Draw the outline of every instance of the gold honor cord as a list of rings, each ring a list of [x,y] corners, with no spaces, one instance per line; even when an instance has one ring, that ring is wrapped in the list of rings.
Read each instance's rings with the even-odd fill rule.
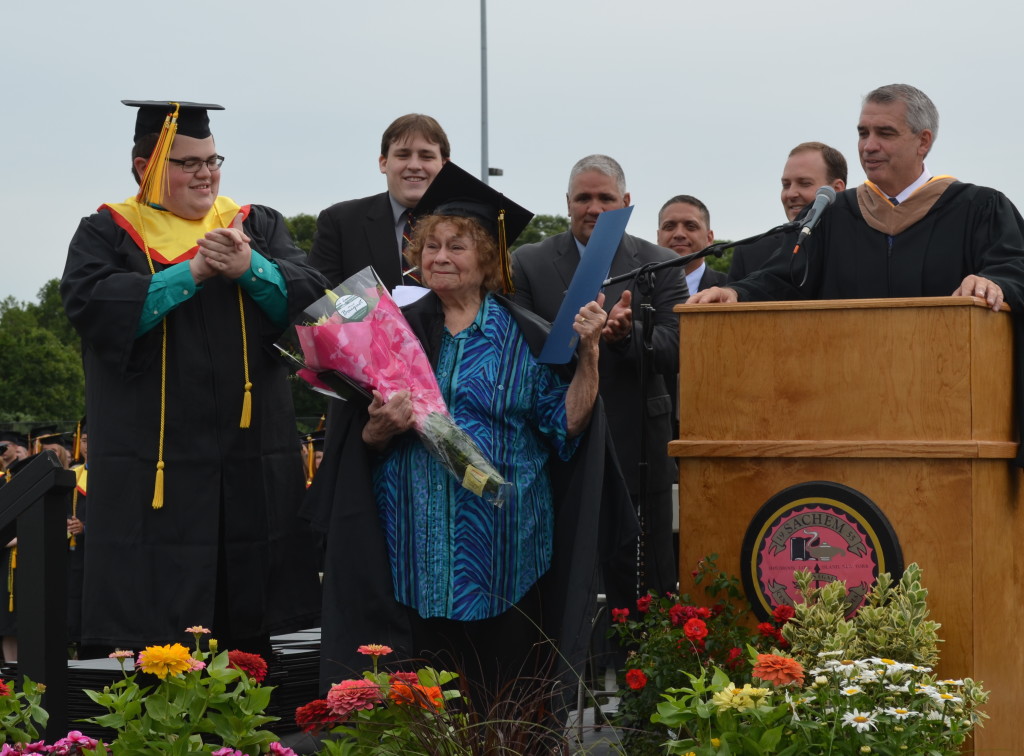
[[[162,332],[161,356],[160,401],[160,423],[156,471],[152,509],[160,509],[164,505],[164,474],[165,468],[164,453],[166,426],[166,394],[168,329],[166,316],[161,320]],[[243,360],[244,390],[240,428],[247,429],[251,426],[252,407],[251,390],[254,385],[250,382],[244,304],[241,286],[237,287],[240,314]],[[137,203],[136,208],[138,215],[138,227],[151,276],[156,273],[146,235],[141,206]],[[220,227],[225,227],[219,211],[214,207]]]

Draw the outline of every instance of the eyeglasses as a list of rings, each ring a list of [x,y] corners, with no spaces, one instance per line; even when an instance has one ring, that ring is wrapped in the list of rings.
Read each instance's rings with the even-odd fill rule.
[[[208,159],[204,160],[196,158],[192,158],[185,160],[172,158],[168,158],[168,161],[181,166],[182,170],[187,173],[197,173],[203,164],[212,172],[219,171],[225,159],[223,156],[216,155]]]

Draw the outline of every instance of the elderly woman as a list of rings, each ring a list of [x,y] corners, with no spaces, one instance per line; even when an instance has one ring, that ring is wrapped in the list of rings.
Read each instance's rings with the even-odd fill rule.
[[[405,656],[432,656],[491,689],[543,669],[552,645],[537,646],[544,638],[579,640],[593,569],[593,553],[602,496],[622,491],[616,465],[604,466],[606,448],[603,415],[595,411],[599,338],[607,316],[598,300],[581,307],[573,328],[580,337],[575,371],[564,373],[537,361],[548,325],[497,293],[503,286],[508,251],[499,248],[499,238],[514,239],[531,215],[449,162],[416,208],[419,217],[409,253],[430,292],[404,312],[428,353],[450,412],[514,489],[500,509],[459,485],[412,433],[412,403],[405,391],[385,402],[376,394],[366,412],[343,427],[329,422],[324,468],[337,464],[338,435],[349,434],[338,474],[317,476],[313,496],[331,481],[345,489],[334,497],[327,548],[321,685],[340,679],[353,650],[336,642],[386,642]],[[372,563],[376,575],[386,565],[391,605],[351,585],[353,549]],[[369,522],[358,520],[352,497],[370,493],[375,506],[377,542],[387,553],[375,561],[366,539]],[[361,488],[355,466],[362,463],[372,467],[372,483]],[[596,445],[588,436],[593,415],[600,426]],[[357,638],[353,627],[387,635]],[[578,579],[565,564],[571,560],[581,570]],[[569,583],[577,582],[578,597],[568,596]]]

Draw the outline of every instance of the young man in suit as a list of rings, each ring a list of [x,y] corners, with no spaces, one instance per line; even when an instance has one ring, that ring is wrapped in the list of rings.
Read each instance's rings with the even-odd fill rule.
[[[788,221],[795,220],[804,207],[813,203],[818,189],[823,186],[830,186],[837,194],[845,190],[847,177],[847,164],[843,155],[836,149],[821,142],[803,142],[792,149],[783,170],[780,197]],[[782,245],[784,234],[778,233],[751,244],[734,247],[728,281],[737,281],[765,265],[773,253]],[[721,282],[713,282],[712,286],[722,286]]]
[[[642,485],[638,451],[641,444],[640,415],[645,413],[649,471],[646,479],[648,496],[642,519],[645,530],[645,559],[642,589],[661,593],[676,588],[678,570],[673,553],[671,488],[677,469],[667,454],[667,444],[674,436],[670,402],[671,376],[678,372],[678,325],[672,308],[686,300],[687,290],[682,271],[677,267],[657,271],[649,301],[654,306],[653,353],[649,391],[644,401],[639,372],[640,357],[643,345],[643,325],[639,305],[642,297],[634,282],[624,282],[605,288],[605,307],[610,314],[602,336],[599,363],[600,389],[617,454],[630,491],[635,500]],[[513,256],[514,301],[550,321],[554,320],[600,213],[631,204],[621,166],[609,156],[592,155],[579,160],[571,171],[567,196],[570,231],[518,248]],[[635,543],[605,569],[606,591],[610,607],[631,607],[636,597],[637,561]],[[676,253],[627,234],[622,239],[611,264],[610,276],[620,275],[648,263],[675,259]]]
[[[384,285],[391,289],[403,282],[403,274],[407,267],[402,254],[409,231],[410,212],[416,205],[442,166],[450,157],[450,146],[445,132],[434,118],[420,114],[407,114],[397,119],[384,131],[378,167],[387,179],[387,192],[338,203],[322,211],[318,217],[316,233],[309,262],[326,276],[333,287],[365,267],[373,266]]]

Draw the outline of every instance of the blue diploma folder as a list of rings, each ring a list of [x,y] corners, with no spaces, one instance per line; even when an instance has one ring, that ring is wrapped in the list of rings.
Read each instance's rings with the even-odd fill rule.
[[[573,327],[574,320],[580,308],[595,299],[608,275],[614,255],[620,243],[633,208],[629,207],[603,212],[599,215],[594,229],[555,319],[538,361],[545,364],[565,364],[571,360],[579,338]]]

